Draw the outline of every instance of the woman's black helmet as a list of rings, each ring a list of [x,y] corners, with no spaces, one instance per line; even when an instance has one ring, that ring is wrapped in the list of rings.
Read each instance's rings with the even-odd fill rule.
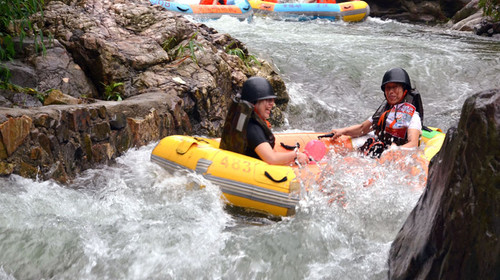
[[[399,83],[403,84],[404,89],[410,91],[411,91],[411,84],[410,79],[408,74],[404,69],[400,68],[394,68],[389,70],[384,74],[381,86],[382,91],[386,92],[385,91],[385,85],[388,83],[392,82]]]
[[[244,82],[242,90],[241,98],[253,104],[255,104],[260,100],[274,98],[278,97],[274,93],[273,89],[269,82],[265,78],[259,77],[251,77]]]

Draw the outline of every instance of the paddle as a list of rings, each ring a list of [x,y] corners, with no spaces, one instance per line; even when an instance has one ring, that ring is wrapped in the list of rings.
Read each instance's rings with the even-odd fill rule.
[[[318,140],[310,140],[306,145],[304,149],[304,153],[309,157],[311,161],[318,162],[324,157],[327,151],[327,149],[325,145],[322,141]],[[293,150],[297,148],[300,148],[300,144],[298,143],[297,142],[295,146],[287,145],[281,142],[280,145],[284,148],[288,150]],[[332,137],[330,136],[324,136],[327,137]],[[320,138],[320,136],[317,137]]]
[[[325,145],[322,141],[318,140],[310,140],[306,145],[304,149],[304,151],[312,161],[319,162],[325,155],[327,151],[327,149]]]

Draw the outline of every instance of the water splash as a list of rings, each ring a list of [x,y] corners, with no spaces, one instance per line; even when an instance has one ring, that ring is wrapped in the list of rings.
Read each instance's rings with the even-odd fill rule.
[[[191,173],[170,174],[150,161],[152,145],[129,151],[112,166],[88,170],[67,187],[53,182],[40,182],[13,176],[0,178],[0,278],[15,279],[201,279],[387,279],[386,261],[390,244],[421,194],[421,188],[415,188],[425,174],[412,157],[378,164],[354,154],[333,154],[325,160],[324,187],[312,184],[304,194],[295,216],[277,221],[266,217],[254,217],[226,208],[218,187]],[[381,101],[380,80],[384,72],[392,66],[404,66],[421,92],[426,112],[424,123],[446,130],[458,120],[463,99],[480,90],[500,86],[498,76],[498,43],[457,32],[445,32],[438,29],[370,18],[359,24],[334,23],[321,21],[300,22],[285,22],[255,17],[252,23],[226,18],[205,23],[244,42],[253,54],[272,62],[285,81],[293,101],[287,114],[288,127],[278,129],[323,131],[364,121],[373,113]]]

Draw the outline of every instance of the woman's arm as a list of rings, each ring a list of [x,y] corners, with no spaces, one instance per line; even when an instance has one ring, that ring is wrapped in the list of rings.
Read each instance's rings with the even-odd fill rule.
[[[295,162],[294,161],[296,157],[300,164],[308,164],[309,160],[308,156],[301,152],[295,153],[295,151],[285,152],[277,152],[272,149],[271,145],[267,142],[263,142],[256,147],[255,151],[260,158],[267,163],[277,165],[288,165]]]

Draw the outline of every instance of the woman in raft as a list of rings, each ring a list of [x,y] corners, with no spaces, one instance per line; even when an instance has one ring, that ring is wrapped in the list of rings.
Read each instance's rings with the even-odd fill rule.
[[[270,83],[265,79],[261,77],[250,77],[243,85],[241,98],[234,101],[227,115],[221,139],[220,148],[247,155],[264,161],[267,163],[277,165],[288,165],[296,163],[303,165],[309,163],[309,157],[296,149],[292,151],[278,152],[274,150],[275,142],[275,138],[270,128],[270,123],[266,120],[270,118],[271,111],[274,106],[276,96]]]

